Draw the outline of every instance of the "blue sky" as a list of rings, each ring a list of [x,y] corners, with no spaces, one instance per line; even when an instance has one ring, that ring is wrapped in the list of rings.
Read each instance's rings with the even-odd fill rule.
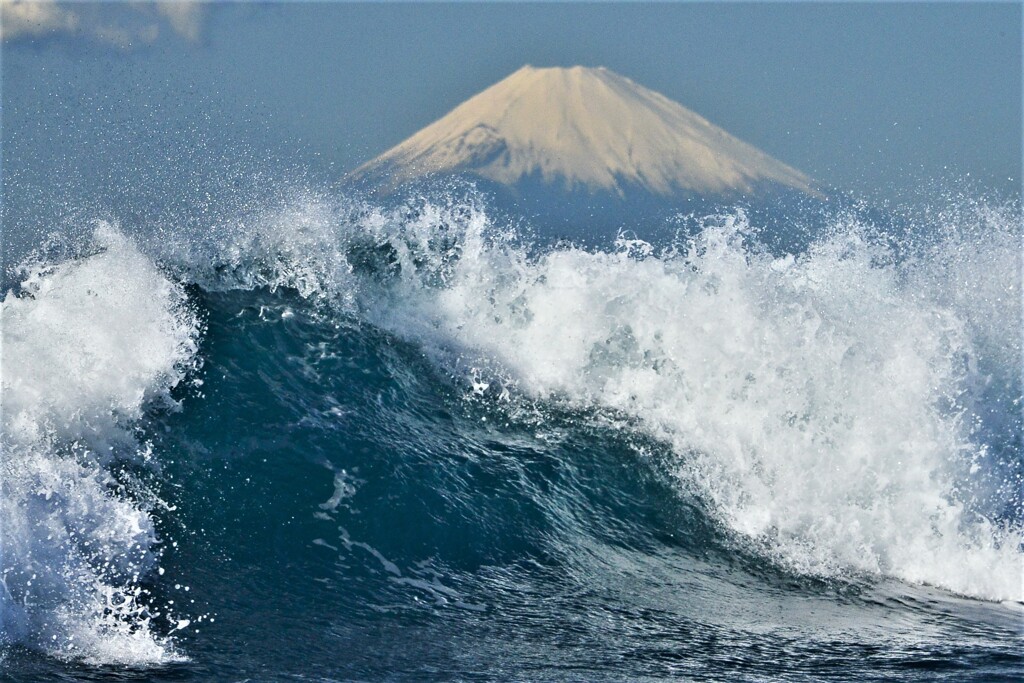
[[[319,177],[338,176],[396,143],[524,64],[605,66],[684,104],[732,133],[827,184],[880,198],[914,195],[925,182],[969,176],[982,187],[1018,194],[1021,174],[1021,5],[1017,3],[877,4],[362,4],[306,3],[141,5],[53,5],[50,19],[18,24],[6,3],[2,58],[4,165],[10,179],[45,185],[47,177],[86,179],[110,166],[125,169],[160,151],[180,165],[210,155],[282,159]]]

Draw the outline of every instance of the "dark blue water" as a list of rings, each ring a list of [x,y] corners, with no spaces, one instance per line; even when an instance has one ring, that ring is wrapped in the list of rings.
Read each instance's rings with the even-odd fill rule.
[[[17,275],[4,303],[4,397],[2,666],[4,680],[1018,680],[1024,671],[1022,609],[1019,287],[1019,208],[986,206],[901,254],[840,221],[805,252],[784,257],[761,250],[742,213],[710,218],[694,239],[666,249],[634,241],[586,249],[528,244],[471,202],[426,203],[401,213],[307,199],[200,234],[87,225],[81,245],[41,259]]]

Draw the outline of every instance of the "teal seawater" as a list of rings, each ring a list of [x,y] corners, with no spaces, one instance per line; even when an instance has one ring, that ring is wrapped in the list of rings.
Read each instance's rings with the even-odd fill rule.
[[[1019,206],[961,208],[942,217],[944,231],[909,236],[899,249],[850,217],[835,217],[807,250],[789,255],[764,250],[742,211],[702,218],[688,236],[652,243],[628,238],[595,250],[526,239],[471,200],[416,201],[398,210],[305,198],[200,235],[100,224],[59,256],[41,252],[21,271],[5,298],[2,667],[8,680],[1017,680],[1022,673],[1019,318]]]

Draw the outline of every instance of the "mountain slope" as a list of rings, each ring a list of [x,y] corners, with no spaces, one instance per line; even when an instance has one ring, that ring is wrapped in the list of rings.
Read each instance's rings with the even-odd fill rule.
[[[746,193],[768,184],[814,194],[810,178],[733,136],[674,101],[603,68],[535,68],[526,66],[470,99],[403,142],[352,172],[351,179],[372,181],[391,187],[431,174],[471,173],[511,188],[527,180],[569,191],[607,192],[621,197],[638,188],[653,195]]]

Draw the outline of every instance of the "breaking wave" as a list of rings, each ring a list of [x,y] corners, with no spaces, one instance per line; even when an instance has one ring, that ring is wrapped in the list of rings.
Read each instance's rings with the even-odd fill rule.
[[[654,244],[624,234],[604,251],[542,241],[492,218],[474,199],[416,199],[395,208],[307,194],[197,232],[135,231],[132,238],[102,223],[88,241],[91,254],[56,263],[37,260],[22,268],[19,286],[3,299],[3,448],[0,633],[6,642],[23,642],[61,656],[104,662],[161,662],[180,657],[171,634],[188,623],[171,605],[156,605],[148,590],[167,540],[158,538],[153,521],[167,505],[144,483],[161,465],[143,433],[148,414],[178,409],[171,390],[195,379],[204,325],[185,291],[294,289],[325,326],[343,320],[376,328],[414,344],[462,390],[514,421],[567,410],[662,443],[671,455],[659,462],[682,492],[696,499],[735,547],[795,574],[852,582],[888,577],[989,601],[1022,601],[1021,294],[1019,207],[983,203],[928,215],[897,241],[851,213],[834,216],[806,251],[782,255],[763,248],[744,211],[690,219],[689,235]],[[199,397],[190,400],[189,410],[217,410]]]
[[[161,550],[151,514],[161,504],[127,468],[155,466],[150,448],[136,439],[135,426],[154,406],[174,407],[169,391],[184,378],[194,359],[200,327],[180,287],[167,279],[127,238],[105,223],[96,228],[92,255],[59,264],[37,263],[25,266],[19,293],[8,292],[2,304],[3,339],[3,459],[0,465],[0,642],[25,642],[60,657],[72,657],[100,663],[147,664],[168,661],[180,657],[155,623],[177,623],[166,609],[152,604],[143,580],[154,570]]]

